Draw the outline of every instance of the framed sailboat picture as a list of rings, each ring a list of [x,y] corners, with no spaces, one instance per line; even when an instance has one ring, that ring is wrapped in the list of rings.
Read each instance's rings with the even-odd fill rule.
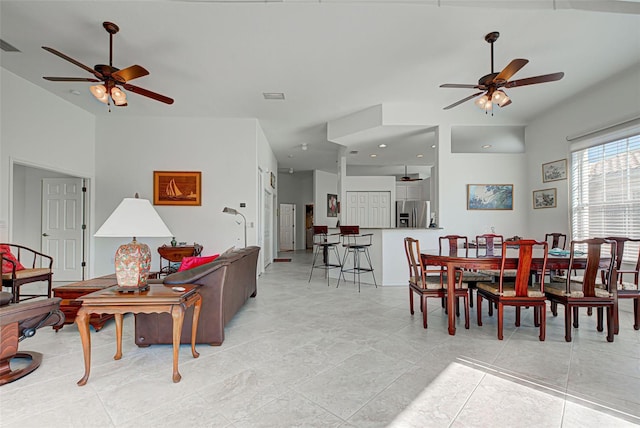
[[[201,172],[167,171],[154,171],[154,205],[170,205],[201,206]]]

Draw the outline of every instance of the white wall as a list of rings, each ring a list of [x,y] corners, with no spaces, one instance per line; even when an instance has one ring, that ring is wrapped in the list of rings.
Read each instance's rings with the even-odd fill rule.
[[[14,201],[18,204],[19,211],[25,202],[20,200],[20,195],[13,195],[13,165],[18,164],[55,171],[74,176],[90,178],[95,174],[95,117],[88,113],[4,69],[0,68],[0,153],[0,239],[11,240],[12,219],[11,214]]]
[[[480,154],[453,154],[450,150],[450,125],[439,126],[439,161],[438,170],[440,175],[438,180],[439,210],[437,221],[438,226],[444,228],[446,234],[466,235],[471,239],[479,234],[490,233],[492,225],[497,233],[509,238],[514,235],[525,236],[529,234],[528,216],[531,197],[528,183],[526,154],[498,154],[494,153]],[[467,184],[513,184],[514,209],[509,211],[489,210],[467,210]]]
[[[546,232],[562,232],[570,235],[569,204],[569,179],[565,180],[543,183],[541,165],[545,163],[566,158],[570,164],[569,143],[565,137],[580,134],[606,126],[615,124],[627,119],[640,116],[640,63],[618,75],[609,78],[601,85],[594,85],[588,90],[547,111],[545,115],[532,122],[525,130],[527,161],[527,192],[530,199],[527,208],[530,235],[542,238]],[[543,209],[532,209],[531,191],[545,188],[557,188],[557,208]]]
[[[95,231],[124,197],[132,197],[137,191],[142,198],[153,200],[153,171],[202,171],[202,206],[155,206],[156,209],[178,241],[204,245],[203,256],[221,252],[232,246],[244,246],[243,225],[236,224],[236,217],[221,212],[226,205],[238,209],[245,215],[248,225],[256,225],[260,211],[257,206],[258,156],[267,164],[272,163],[263,146],[259,151],[263,155],[257,155],[257,123],[254,119],[109,117],[98,118],[96,129],[96,226]],[[96,274],[104,274],[113,271],[112,258],[122,239],[101,238],[96,240],[96,247],[99,257],[96,261]],[[159,256],[154,249],[172,238],[140,239],[151,247],[153,255],[152,266],[159,266]],[[248,245],[255,245],[258,241],[255,227],[246,229]],[[246,203],[246,207],[240,209],[240,203]]]
[[[278,173],[278,203],[295,204],[296,211],[295,218],[296,233],[295,240],[295,249],[305,249],[305,218],[306,214],[305,207],[308,204],[313,204],[313,171],[302,171],[291,174],[287,173]],[[314,215],[316,208],[314,204]],[[278,237],[279,235],[279,226],[278,228]]]
[[[338,214],[338,217],[327,217],[327,194],[338,194],[338,175],[318,170],[314,170],[314,225],[326,225],[332,228],[336,226],[337,221],[341,214]],[[340,196],[338,196],[339,200],[340,202]]]
[[[262,273],[264,270],[266,254],[270,254],[271,258],[269,264],[277,253],[277,216],[276,216],[278,188],[277,183],[275,189],[271,187],[269,178],[271,173],[278,170],[278,163],[269,143],[259,122],[256,120],[256,143],[257,165],[255,180],[257,184],[256,205],[257,209],[256,226],[252,231],[256,236],[256,244],[262,248],[259,254],[258,267],[258,273]],[[264,217],[264,204],[265,190],[272,199],[271,227],[266,230],[272,230],[271,248],[271,252],[266,252],[264,248],[264,235],[265,225],[261,228],[257,226]],[[262,171],[262,177],[259,177],[260,171]],[[258,185],[262,181],[262,188]]]

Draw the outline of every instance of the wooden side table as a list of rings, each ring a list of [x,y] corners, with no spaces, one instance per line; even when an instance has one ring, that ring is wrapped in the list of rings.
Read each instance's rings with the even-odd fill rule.
[[[170,246],[164,245],[158,248],[157,250],[160,255],[160,267],[159,274],[163,275],[167,275],[175,272],[175,268],[172,267],[172,263],[180,263],[184,257],[197,256],[201,254],[203,248],[200,244],[196,244],[189,246]],[[167,265],[163,267],[163,260],[167,260]]]
[[[194,305],[191,340],[191,349],[194,359],[200,355],[195,350],[196,335],[201,305],[201,297],[197,290],[198,286],[194,284],[187,284],[180,287],[171,287],[160,284],[150,284],[150,288],[144,291],[126,292],[119,292],[113,287],[102,290],[83,296],[82,305],[77,314],[76,321],[81,337],[84,357],[85,373],[77,384],[81,386],[85,385],[89,379],[91,360],[91,341],[89,327],[89,318],[92,313],[115,314],[117,351],[113,359],[118,360],[122,357],[122,337],[123,315],[127,313],[156,313],[167,312],[171,314],[173,319],[173,382],[177,384],[181,379],[178,369],[178,359],[183,321],[186,308]]]

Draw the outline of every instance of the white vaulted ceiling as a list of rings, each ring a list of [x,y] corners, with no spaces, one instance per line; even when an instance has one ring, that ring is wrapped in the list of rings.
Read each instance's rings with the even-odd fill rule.
[[[328,141],[327,124],[376,106],[412,106],[408,121],[400,117],[351,136],[351,149],[359,152],[348,160],[353,165],[426,165],[433,159],[416,157],[416,150],[422,146],[427,154],[433,143],[433,127],[443,123],[458,126],[521,128],[548,108],[596,84],[606,84],[608,78],[640,63],[640,3],[627,1],[565,1],[561,0],[477,1],[448,0],[384,1],[294,1],[272,2],[232,1],[0,1],[0,38],[18,48],[21,52],[1,52],[0,66],[96,115],[136,116],[257,117],[277,157],[281,168],[335,170],[339,144]],[[91,67],[108,61],[108,35],[102,27],[102,21],[114,21],[121,29],[114,39],[114,66],[122,68],[139,63],[151,73],[131,83],[176,99],[170,106],[129,93],[129,106],[111,111],[90,96],[87,83],[46,82],[42,76],[90,77],[86,71],[43,50],[40,46],[50,46]],[[530,62],[514,77],[521,78],[562,71],[566,74],[561,81],[507,90],[514,103],[487,117],[470,101],[446,112],[442,108],[476,91],[439,88],[442,83],[474,83],[490,71],[490,46],[483,40],[486,33],[499,30],[501,36],[495,45],[495,69],[500,70],[514,58],[527,58]],[[263,92],[284,92],[285,100],[264,100]],[[385,142],[394,150],[380,151],[379,143]],[[374,159],[369,156],[373,150],[379,155]]]

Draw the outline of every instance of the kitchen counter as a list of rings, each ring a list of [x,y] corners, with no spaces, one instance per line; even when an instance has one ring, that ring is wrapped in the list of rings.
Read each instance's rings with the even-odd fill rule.
[[[380,228],[364,229],[360,228],[360,234],[372,233],[372,244],[369,251],[377,284],[384,286],[406,286],[408,282],[408,265],[404,248],[404,237],[410,237],[420,240],[420,250],[435,249],[439,247],[439,237],[445,235],[443,228]],[[361,273],[361,282],[374,285],[371,274]],[[339,271],[335,269],[330,271],[331,277],[337,279]],[[347,276],[348,284],[352,284],[352,277]],[[334,229],[332,233],[337,233],[340,229]],[[341,258],[344,253],[340,247]]]

